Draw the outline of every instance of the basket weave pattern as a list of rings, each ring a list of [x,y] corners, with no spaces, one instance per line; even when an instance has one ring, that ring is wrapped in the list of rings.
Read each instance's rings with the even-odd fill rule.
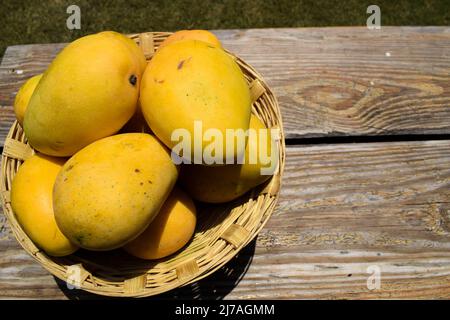
[[[62,258],[51,257],[36,247],[20,226],[11,208],[10,199],[11,184],[15,174],[22,163],[35,152],[29,145],[22,129],[17,122],[13,124],[5,141],[1,164],[1,199],[5,214],[17,240],[28,253],[53,275],[80,288],[93,293],[109,296],[141,297],[155,295],[199,280],[214,272],[230,260],[246,245],[253,239],[264,226],[272,214],[278,197],[285,158],[284,136],[279,107],[275,97],[260,75],[250,66],[228,51],[238,64],[242,70],[250,87],[253,101],[252,110],[265,124],[269,128],[278,128],[280,133],[279,146],[279,164],[275,175],[263,185],[255,188],[237,200],[221,205],[210,205],[198,204],[198,221],[194,237],[186,247],[169,257],[155,261],[145,261],[130,256],[121,250],[116,250],[109,252],[91,252],[80,250],[73,254]],[[129,35],[140,46],[149,61],[161,42],[172,33],[162,32],[149,32]]]

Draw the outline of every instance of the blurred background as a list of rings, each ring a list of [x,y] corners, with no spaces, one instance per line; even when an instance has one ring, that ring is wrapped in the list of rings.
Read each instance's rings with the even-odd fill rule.
[[[17,44],[61,42],[67,42],[83,35],[104,30],[113,30],[125,33],[131,33],[149,31],[172,31],[182,29],[220,29],[286,27],[352,26],[365,25],[368,15],[365,11],[370,4],[377,4],[381,9],[381,25],[427,26],[428,25],[450,26],[450,0],[317,0],[194,0],[190,1],[182,0],[151,1],[147,0],[27,0],[0,0],[0,58],[7,46]],[[67,7],[74,4],[81,8],[81,30],[69,30],[66,26],[66,19],[70,16],[66,11]]]

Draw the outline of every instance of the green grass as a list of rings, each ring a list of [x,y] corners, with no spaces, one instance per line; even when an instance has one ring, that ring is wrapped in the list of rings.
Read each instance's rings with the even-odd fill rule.
[[[216,29],[225,28],[299,27],[358,25],[365,25],[367,17],[366,9],[369,4],[379,4],[382,13],[381,18],[382,25],[450,25],[450,0],[415,0],[379,0],[373,1],[345,0],[236,0],[224,1],[196,0],[192,1],[180,0],[155,1],[141,0],[94,1],[80,0],[54,0],[50,1],[40,0],[2,0],[0,10],[0,57],[8,45],[35,43],[67,42],[83,35],[109,29],[125,33],[149,31],[170,31],[189,28]],[[68,16],[65,9],[71,4],[78,4],[81,9],[81,30],[71,31],[66,28],[66,20]]]

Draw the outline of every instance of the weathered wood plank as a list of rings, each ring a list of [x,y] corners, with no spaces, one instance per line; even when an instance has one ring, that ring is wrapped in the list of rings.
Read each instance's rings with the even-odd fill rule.
[[[450,134],[450,27],[384,27],[380,30],[369,30],[365,28],[339,28],[274,29],[226,30],[216,31],[224,46],[239,55],[256,68],[265,78],[273,89],[281,105],[287,138],[319,136],[413,134]],[[58,43],[44,45],[14,46],[7,49],[0,67],[0,142],[4,137],[13,120],[12,107],[14,96],[21,84],[29,77],[43,71],[63,45]]]
[[[450,141],[420,141],[414,142],[368,143],[288,147],[287,160],[280,201],[270,221],[257,238],[256,248],[248,247],[237,260],[228,266],[236,272],[230,277],[221,271],[195,285],[163,296],[214,298],[218,297],[231,298],[450,298]],[[93,297],[82,293],[61,291],[51,277],[20,249],[5,227],[0,236],[0,275],[0,297],[38,297],[42,298]],[[367,286],[367,267],[378,266],[381,272],[381,289],[369,290]],[[241,281],[237,281],[241,273],[245,273]]]
[[[270,29],[225,31],[218,33],[225,44],[251,64],[267,79],[279,100],[282,109],[287,138],[311,136],[371,135],[439,133],[449,132],[450,126],[450,28],[418,27],[384,27],[380,30],[369,30],[365,28],[343,28]]]

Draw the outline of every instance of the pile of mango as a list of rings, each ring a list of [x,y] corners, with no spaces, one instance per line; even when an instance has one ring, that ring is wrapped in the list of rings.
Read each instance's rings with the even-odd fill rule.
[[[27,140],[37,152],[21,165],[12,182],[11,205],[20,224],[32,241],[49,255],[60,256],[71,254],[81,247],[88,250],[101,251],[122,248],[130,254],[141,259],[159,259],[175,253],[186,245],[193,236],[197,221],[195,200],[210,203],[220,203],[232,201],[267,180],[270,176],[260,174],[261,163],[219,165],[174,163],[171,151],[175,144],[172,137],[174,130],[181,129],[194,135],[194,121],[201,121],[203,129],[212,128],[223,133],[228,129],[264,128],[264,123],[251,113],[251,95],[246,79],[234,59],[224,51],[220,42],[212,33],[202,30],[178,31],[166,38],[148,63],[142,51],[134,41],[120,33],[108,31],[79,38],[64,48],[55,58],[44,73],[31,78],[21,87],[16,96],[14,108],[18,123],[23,127]],[[232,151],[232,158],[240,158],[260,143],[257,136],[250,136],[242,147],[236,146]],[[207,144],[192,144],[194,151],[203,152]]]

